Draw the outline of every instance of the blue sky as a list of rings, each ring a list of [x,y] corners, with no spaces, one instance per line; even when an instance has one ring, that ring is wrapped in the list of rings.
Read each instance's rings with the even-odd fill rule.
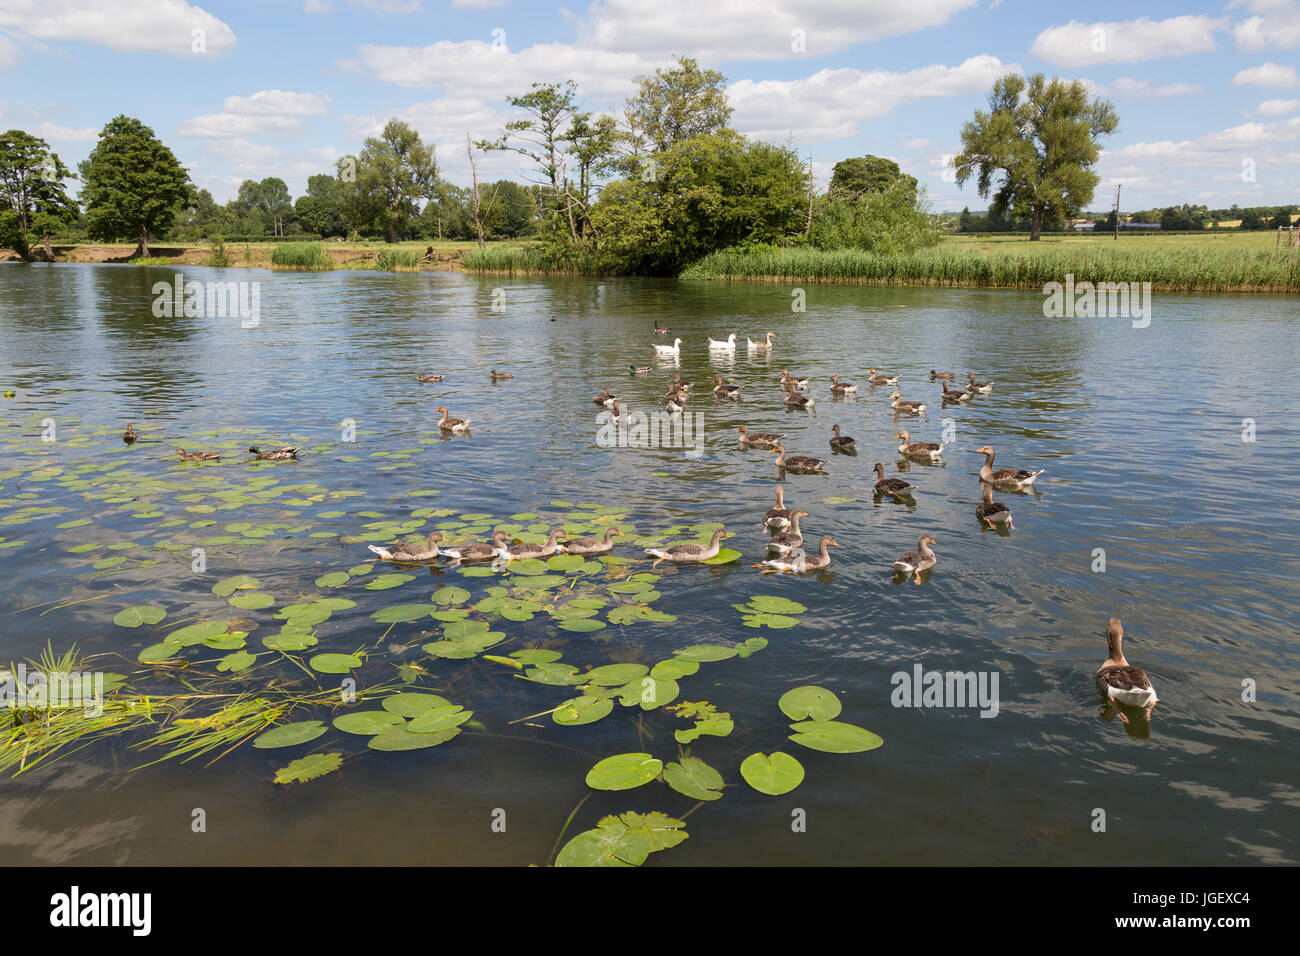
[[[839,158],[870,153],[891,157],[925,184],[936,209],[984,208],[971,183],[961,190],[944,171],[947,157],[959,150],[959,126],[984,104],[993,78],[1012,69],[1084,80],[1118,107],[1121,128],[1105,141],[1095,208],[1108,207],[1118,182],[1128,209],[1190,201],[1216,206],[1300,203],[1300,0],[1236,0],[1230,3],[1034,2],[1027,0],[608,0],[570,6],[506,0],[248,0],[0,0],[0,128],[19,127],[47,138],[70,167],[85,157],[103,123],[120,112],[139,118],[152,127],[220,202],[233,196],[241,179],[280,175],[297,196],[311,173],[332,171],[335,157],[356,150],[393,115],[410,121],[437,150],[443,176],[461,184],[470,180],[463,139],[493,137],[512,116],[503,99],[536,81],[576,80],[587,109],[616,110],[631,89],[631,79],[686,53],[727,76],[736,127],[748,134],[797,145],[823,181]],[[481,160],[479,176],[523,178],[518,158],[496,153]]]

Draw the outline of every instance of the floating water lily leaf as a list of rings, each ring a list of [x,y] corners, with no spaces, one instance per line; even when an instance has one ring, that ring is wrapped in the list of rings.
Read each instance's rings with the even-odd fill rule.
[[[166,612],[162,608],[146,605],[136,605],[124,609],[116,614],[113,620],[116,625],[124,627],[133,628],[146,624],[157,624],[165,618]]]
[[[263,638],[263,644],[267,649],[285,652],[305,650],[318,644],[318,639],[309,632],[302,632],[282,629],[280,634]]]
[[[683,829],[684,822],[656,812],[643,815],[630,811],[620,816],[608,816],[599,821],[597,828],[580,833],[568,842],[558,855],[556,861],[556,867],[624,867],[641,865],[650,853],[674,846],[687,839],[688,835]]]
[[[767,613],[753,613],[745,616],[741,621],[744,626],[753,628],[766,627],[773,629],[786,629],[796,626],[799,622],[798,618],[784,615]]]
[[[604,622],[593,618],[572,618],[563,620],[558,623],[558,627],[569,631],[578,632],[592,632],[602,629],[606,626]]]
[[[297,745],[311,741],[323,735],[327,729],[322,721],[310,720],[296,722],[275,727],[263,733],[253,740],[252,745],[259,749],[272,749]]]
[[[684,660],[700,662],[717,662],[736,656],[737,648],[718,645],[694,645],[683,649],[675,650],[674,655]]]
[[[678,697],[680,689],[676,681],[669,679],[657,679],[646,676],[629,682],[621,690],[620,702],[625,706],[633,706],[639,704],[643,710],[651,710],[669,703]]]
[[[564,702],[552,714],[553,721],[559,725],[571,726],[592,723],[608,715],[613,709],[613,700],[608,698],[600,698],[584,695]]]
[[[711,801],[721,798],[724,781],[720,773],[701,759],[694,757],[685,757],[678,763],[669,763],[663,769],[663,780],[675,790],[692,799]]]
[[[384,710],[369,710],[343,714],[333,719],[333,726],[343,732],[359,735],[372,735],[380,733],[395,725],[405,724],[403,716]]]
[[[760,752],[752,754],[741,763],[741,775],[750,786],[762,793],[777,796],[787,793],[798,787],[804,778],[804,767],[794,758],[780,751],[768,755]]]
[[[445,605],[461,604],[470,597],[470,592],[465,589],[454,586],[444,586],[433,593],[431,600],[436,604]]]
[[[873,750],[883,745],[883,738],[856,725],[830,720],[819,721],[809,721],[791,724],[790,729],[797,732],[788,738],[811,749],[829,753],[853,753]]]
[[[778,701],[778,706],[785,715],[795,721],[810,719],[814,721],[831,721],[843,710],[840,700],[831,692],[817,686],[801,686],[786,692]]]
[[[192,646],[202,643],[206,640],[225,634],[228,630],[228,621],[206,621],[184,627],[171,632],[167,635],[166,642],[184,646]]]
[[[429,709],[415,717],[407,725],[407,730],[412,733],[438,733],[458,727],[472,718],[473,711],[466,710],[457,704]]]
[[[645,753],[625,753],[606,758],[598,762],[589,772],[586,777],[586,784],[593,789],[602,790],[623,790],[636,788],[650,782],[660,775],[663,766],[663,762]]]
[[[246,594],[238,594],[229,598],[229,603],[233,606],[243,609],[259,609],[271,606],[275,603],[274,595],[264,592],[251,592]]]
[[[342,763],[342,755],[336,752],[331,753],[314,754],[295,760],[275,773],[274,782],[278,784],[286,784],[292,782],[306,782],[321,777],[338,769]]]
[[[579,674],[578,669],[569,665],[558,662],[554,663],[542,663],[528,669],[522,677],[535,682],[556,686],[577,685],[585,682],[585,678]]]
[[[757,595],[750,599],[749,604],[757,611],[775,614],[791,615],[805,613],[807,608],[798,602],[777,596]]]
[[[380,705],[387,711],[405,717],[413,717],[435,708],[450,706],[450,701],[438,695],[423,693],[398,693],[385,698]]]
[[[731,563],[741,557],[741,553],[737,550],[725,548],[720,548],[718,554],[712,558],[706,559],[700,563],[711,565],[721,565]]]
[[[575,607],[583,609],[598,610],[607,606],[607,602],[601,599],[587,598],[578,598],[568,602],[568,606]]]
[[[656,663],[650,670],[650,676],[660,680],[674,680],[694,674],[699,670],[699,662],[677,658],[673,658]]]
[[[221,580],[211,588],[212,592],[215,596],[228,597],[238,590],[255,590],[259,585],[257,579],[249,575],[243,574]]]
[[[338,587],[347,584],[350,579],[350,573],[343,571],[327,573],[316,579],[314,583],[318,587]]]
[[[728,736],[734,728],[734,723],[729,714],[723,713],[709,715],[698,720],[692,728],[675,730],[674,735],[677,742],[683,744],[691,743],[700,736],[705,735],[724,737]]]
[[[384,574],[376,577],[370,580],[365,586],[367,590],[384,590],[398,587],[414,579],[414,575],[404,574]]]
[[[431,733],[412,733],[404,726],[394,726],[372,737],[366,745],[371,749],[382,751],[403,751],[433,747],[452,739],[460,733],[459,728],[453,728]]]
[[[598,667],[584,674],[586,681],[602,686],[620,687],[647,674],[650,670],[647,666],[637,663],[617,663]]]
[[[256,659],[254,654],[241,650],[225,656],[217,665],[217,670],[223,672],[239,672],[252,666]]]
[[[430,615],[436,610],[435,606],[424,604],[406,604],[384,608],[372,614],[370,618],[381,623],[396,623],[411,622]]]
[[[321,673],[336,674],[346,673],[350,670],[362,665],[361,657],[355,655],[334,653],[326,653],[313,656],[309,662],[311,668]]]
[[[154,663],[169,659],[183,649],[181,644],[165,641],[145,648],[139,652],[137,659],[140,663]]]
[[[246,642],[247,632],[238,631],[227,633],[204,639],[202,643],[205,647],[217,650],[235,650],[244,647]]]
[[[508,655],[524,665],[543,664],[559,661],[562,656],[561,652],[548,649],[524,649]]]

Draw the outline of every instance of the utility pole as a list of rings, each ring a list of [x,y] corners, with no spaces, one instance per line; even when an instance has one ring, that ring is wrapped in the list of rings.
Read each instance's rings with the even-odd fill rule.
[[[1120,192],[1122,188],[1122,184],[1117,184],[1116,196],[1114,210],[1115,221],[1114,240],[1117,241],[1119,232],[1119,218]]]

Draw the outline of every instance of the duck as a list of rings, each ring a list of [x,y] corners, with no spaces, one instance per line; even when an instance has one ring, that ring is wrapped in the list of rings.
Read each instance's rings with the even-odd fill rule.
[[[602,392],[593,397],[593,403],[597,405],[601,405],[607,408],[612,407],[616,397],[612,394],[606,385]]]
[[[891,375],[883,373],[878,373],[876,368],[868,368],[869,375],[868,380],[870,384],[874,386],[885,385],[897,385],[899,378],[897,375]]]
[[[874,484],[874,491],[878,494],[900,497],[910,496],[916,490],[914,486],[902,479],[895,477],[886,477],[884,464],[878,461],[873,468],[879,479]]]
[[[740,436],[739,441],[741,445],[763,448],[770,448],[784,439],[784,435],[772,433],[750,432],[747,425],[743,425],[735,430]]]
[[[752,566],[762,568],[764,573],[788,572],[803,573],[827,568],[830,563],[829,547],[833,546],[838,547],[838,542],[830,535],[825,535],[820,539],[817,554],[811,556],[799,549],[782,557],[762,562]]]
[[[1157,693],[1148,675],[1140,668],[1129,664],[1122,650],[1123,628],[1121,620],[1117,617],[1111,617],[1108,623],[1107,634],[1108,656],[1096,673],[1095,682],[1099,692],[1110,704],[1144,709],[1145,718],[1149,724],[1152,711],[1158,702]],[[1120,706],[1114,707],[1122,721],[1127,724],[1129,719]]]
[[[260,451],[257,446],[252,446],[247,450],[254,455],[254,460],[277,461],[297,459],[297,448],[286,446],[275,449],[265,452]]]
[[[709,336],[709,349],[713,351],[724,351],[735,352],[736,337],[735,333],[731,333],[726,340],[716,340]]]
[[[855,393],[858,386],[854,383],[840,383],[838,375],[831,375],[831,390],[833,394],[841,395]]]
[[[566,541],[558,548],[562,553],[582,555],[600,554],[611,552],[613,548],[613,537],[617,535],[622,536],[624,533],[616,527],[611,526],[606,529],[603,538],[579,537],[575,538],[566,536]]]
[[[715,396],[735,399],[739,398],[740,386],[734,385],[724,384],[721,376],[715,376],[714,381],[715,384],[713,389]]]
[[[894,391],[891,395],[891,408],[896,411],[908,414],[923,414],[926,410],[926,404],[922,402],[910,401],[903,401],[900,391]]]
[[[994,502],[992,497],[993,489],[991,485],[985,483],[983,487],[983,502],[976,507],[976,515],[978,519],[992,530],[1004,524],[1009,528],[1013,529],[1012,514],[1010,510],[1004,503]]]
[[[824,473],[822,467],[825,460],[811,456],[798,455],[787,457],[784,445],[777,443],[772,448],[769,454],[778,454],[775,464],[779,470],[787,470],[798,473]]]
[[[967,392],[972,393],[991,394],[994,383],[990,382],[982,383],[976,382],[974,373],[968,373],[968,377]]]
[[[492,381],[508,380],[514,378],[514,374],[510,373],[499,372],[493,368],[490,373]]]
[[[894,436],[903,442],[898,448],[899,453],[904,457],[909,458],[935,461],[939,459],[948,443],[918,442],[911,442],[910,432],[904,430]]]
[[[629,374],[638,375],[648,374],[651,370],[651,366],[638,366],[634,364],[629,366]]]
[[[969,401],[971,395],[967,392],[960,390],[952,390],[948,388],[948,384],[945,379],[942,383],[943,390],[942,401],[945,403],[957,402],[962,403]]]
[[[1032,485],[1046,470],[1030,471],[1025,469],[1005,468],[994,471],[992,467],[995,455],[994,449],[990,446],[983,446],[974,452],[986,455],[986,460],[980,470],[980,479],[993,485],[1020,491]]]
[[[672,346],[655,344],[653,348],[656,354],[662,356],[676,356],[680,354],[680,347],[683,340],[680,338],[676,338]]]
[[[764,525],[771,529],[780,530],[789,526],[793,511],[785,507],[783,496],[783,486],[777,485],[775,495],[775,506],[767,511],[763,517]]]
[[[815,400],[813,397],[799,393],[796,389],[794,382],[790,381],[786,387],[787,391],[784,400],[785,405],[794,408],[811,409],[815,404]]]
[[[928,533],[919,537],[917,544],[917,551],[905,553],[893,562],[893,567],[896,573],[905,575],[912,574],[916,575],[916,583],[920,584],[920,576],[922,572],[929,570],[937,564],[937,558],[930,546],[938,542]]]
[[[721,541],[727,534],[724,529],[718,528],[713,533],[709,544],[705,546],[694,544],[685,544],[664,548],[645,548],[646,554],[655,556],[656,560],[652,564],[652,569],[665,560],[674,563],[696,563],[708,560],[718,555]]]
[[[829,442],[832,449],[837,452],[855,452],[856,441],[853,437],[841,435],[841,426],[837,424],[833,426],[833,436]]]
[[[443,381],[443,375],[417,374],[418,381],[422,384],[439,383]]]
[[[765,337],[762,341],[756,342],[750,339],[746,335],[747,348],[750,350],[767,351],[771,351],[772,347],[772,340],[775,336],[774,332],[769,331],[765,333]]]
[[[404,562],[417,562],[436,561],[442,553],[439,549],[438,542],[444,540],[443,532],[435,531],[430,534],[427,545],[419,541],[405,541],[390,547],[368,545],[369,550],[379,556],[381,560]]]
[[[503,557],[513,560],[548,557],[557,553],[559,537],[565,533],[562,526],[556,526],[551,529],[545,544],[522,543],[510,546]]]
[[[219,460],[220,454],[209,452],[188,452],[183,449],[179,448],[175,451],[181,461],[191,462],[202,461]]]
[[[496,531],[493,535],[491,544],[480,542],[472,542],[452,548],[446,548],[442,550],[442,554],[450,558],[454,563],[483,561],[505,556],[507,552],[508,537],[505,531]]]
[[[133,423],[129,423],[122,436],[123,443],[130,445],[138,439],[138,434],[134,427]]]
[[[656,318],[654,321],[654,332],[660,335],[664,335],[668,334],[670,330],[669,328],[660,326]]]
[[[440,406],[434,409],[435,412],[441,412],[442,416],[437,425],[441,431],[459,434],[468,433],[472,421],[449,417],[448,409],[444,406]]]
[[[796,389],[804,389],[808,387],[811,379],[799,379],[791,375],[787,369],[782,369],[780,375],[780,384],[784,387],[788,387],[792,384]]]
[[[952,380],[954,377],[953,373],[949,372],[939,372],[933,369],[929,373],[929,377],[932,381],[937,379],[946,380]]]
[[[772,553],[786,554],[802,545],[803,537],[800,527],[800,518],[808,515],[806,511],[798,510],[792,513],[790,525],[786,530],[778,532],[772,534],[767,543],[767,550]]]

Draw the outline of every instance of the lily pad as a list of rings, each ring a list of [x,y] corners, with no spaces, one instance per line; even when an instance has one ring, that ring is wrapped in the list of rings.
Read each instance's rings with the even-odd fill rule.
[[[557,724],[571,726],[593,723],[608,715],[613,710],[613,700],[608,698],[598,698],[584,695],[564,702],[552,714],[553,721]]]
[[[333,726],[343,732],[359,735],[373,735],[378,734],[393,726],[405,724],[405,720],[401,715],[385,710],[368,710],[342,714],[333,720]]]
[[[589,772],[586,777],[586,784],[593,789],[611,791],[632,789],[650,782],[660,775],[663,765],[661,761],[645,753],[625,753],[606,758],[598,762]]]
[[[124,627],[133,628],[146,624],[157,624],[165,618],[166,612],[161,608],[148,605],[136,605],[124,609],[116,614],[113,620],[116,625]]]
[[[664,766],[663,775],[664,781],[675,790],[692,799],[711,801],[721,798],[724,784],[721,774],[708,764],[696,757],[685,757],[678,763],[670,763]]]
[[[362,661],[359,656],[348,654],[326,653],[313,656],[308,663],[312,669],[321,673],[334,674],[342,674],[362,665]]]
[[[842,707],[840,700],[831,692],[817,686],[801,686],[786,692],[779,700],[778,705],[783,713],[792,720],[830,721],[840,714]]]
[[[804,767],[794,758],[780,751],[768,755],[760,752],[752,754],[743,761],[740,768],[741,775],[750,786],[762,793],[777,796],[793,791],[804,780]]]
[[[275,772],[274,783],[285,784],[293,782],[306,782],[321,777],[338,769],[342,764],[342,755],[336,752],[331,753],[313,754],[296,760]]]
[[[272,749],[297,745],[311,741],[323,735],[327,729],[322,721],[310,720],[296,722],[274,727],[255,738],[252,745],[259,749]]]
[[[883,745],[883,738],[856,725],[830,720],[820,721],[809,721],[791,724],[790,729],[796,732],[788,738],[811,749],[829,753],[851,753],[871,751]]]

